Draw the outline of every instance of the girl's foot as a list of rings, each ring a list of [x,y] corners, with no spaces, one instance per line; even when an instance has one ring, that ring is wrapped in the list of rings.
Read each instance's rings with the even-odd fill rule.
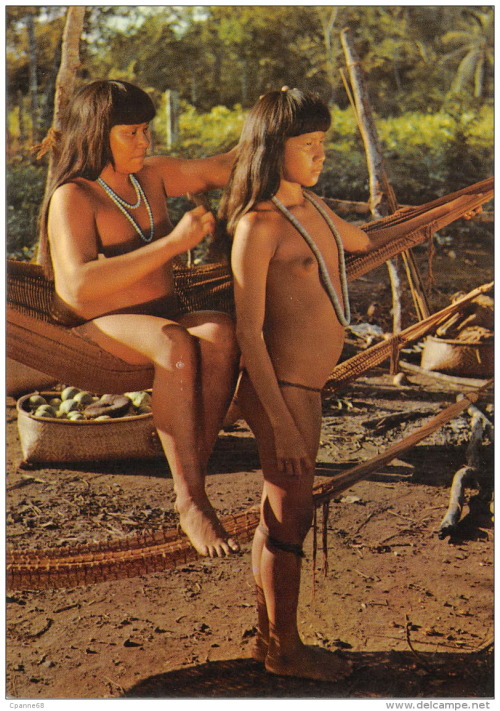
[[[266,658],[268,651],[268,642],[258,633],[253,645],[251,652],[251,658],[260,663],[265,663]]]
[[[288,655],[278,655],[274,656],[268,653],[265,660],[265,667],[268,672],[279,675],[311,679],[320,681],[337,682],[349,676],[352,672],[352,665],[336,652],[332,652],[323,648],[303,644],[296,652]]]

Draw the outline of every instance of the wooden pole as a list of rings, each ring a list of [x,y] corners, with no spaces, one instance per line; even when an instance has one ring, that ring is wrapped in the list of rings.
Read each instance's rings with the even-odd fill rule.
[[[359,60],[351,42],[349,28],[345,28],[341,33],[341,39],[347,64],[355,106],[355,111],[365,150],[369,175],[370,193],[370,209],[375,219],[394,213],[398,208],[396,197],[388,179],[381,148]],[[430,310],[424,290],[418,268],[411,250],[407,250],[402,254],[409,283],[419,319],[427,318],[430,314]],[[388,265],[393,293],[393,310],[395,318],[394,332],[400,331],[400,325],[396,321],[399,310],[399,286],[394,265]]]
[[[57,137],[61,127],[62,117],[65,111],[74,88],[76,73],[80,65],[79,46],[82,33],[86,6],[70,6],[67,11],[65,25],[63,33],[61,51],[61,61],[56,80],[56,84],[52,125],[42,143],[38,147],[37,159],[49,151],[49,162],[45,187],[45,197],[50,189],[52,182],[53,167],[57,156]],[[45,246],[39,246],[37,256],[37,263],[43,263],[46,259]]]

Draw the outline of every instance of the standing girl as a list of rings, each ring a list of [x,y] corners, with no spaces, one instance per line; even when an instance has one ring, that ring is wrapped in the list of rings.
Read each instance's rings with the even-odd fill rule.
[[[342,350],[349,312],[343,251],[362,252],[372,247],[367,234],[337,217],[320,199],[304,189],[316,185],[325,161],[324,140],[331,121],[328,107],[316,96],[286,89],[265,94],[251,110],[242,131],[237,157],[219,212],[231,237],[238,338],[244,365],[238,396],[242,411],[256,438],[264,477],[260,524],[255,534],[252,552],[252,567],[257,590],[258,634],[254,654],[272,673],[334,681],[349,674],[349,664],[335,653],[303,644],[298,632],[297,619],[303,541],[311,525],[313,512],[312,490],[321,426],[321,391]]]

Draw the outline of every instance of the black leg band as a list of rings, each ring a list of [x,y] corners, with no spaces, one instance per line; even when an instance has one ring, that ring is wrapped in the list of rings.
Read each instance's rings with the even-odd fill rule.
[[[259,531],[265,535],[267,539],[266,544],[269,548],[269,546],[285,552],[291,553],[300,558],[305,558],[305,554],[301,545],[299,544],[294,544],[283,542],[277,539],[270,536],[268,530],[264,526],[260,525],[258,527]]]

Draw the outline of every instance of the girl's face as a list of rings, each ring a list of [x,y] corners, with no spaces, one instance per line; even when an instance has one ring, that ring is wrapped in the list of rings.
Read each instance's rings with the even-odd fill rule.
[[[115,171],[129,174],[139,171],[143,166],[147,150],[150,144],[149,123],[144,123],[140,124],[121,124],[113,126],[110,132],[110,145],[115,165]]]
[[[287,181],[297,183],[305,187],[310,187],[316,184],[322,170],[325,159],[324,142],[326,133],[322,131],[317,131],[288,138],[285,143],[283,171],[282,178]]]

